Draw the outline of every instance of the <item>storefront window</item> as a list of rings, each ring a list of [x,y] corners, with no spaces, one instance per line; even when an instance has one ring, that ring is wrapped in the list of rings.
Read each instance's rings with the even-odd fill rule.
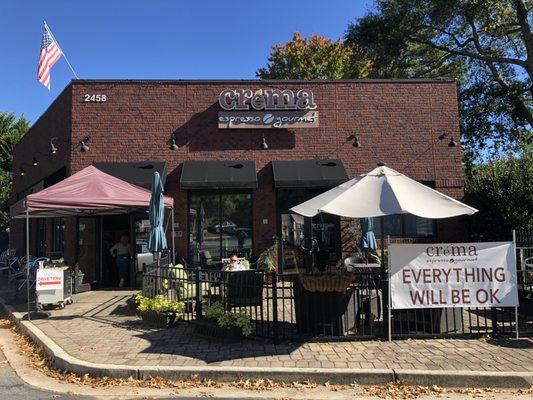
[[[424,237],[431,237],[436,235],[436,225],[435,220],[420,217],[410,214],[397,214],[397,215],[384,216],[383,226],[384,224],[384,234],[387,236],[399,238],[405,237],[409,238]],[[374,231],[376,236],[381,236],[381,226],[379,218],[374,218]],[[434,189],[434,182],[428,181],[422,181],[423,184]]]
[[[436,231],[435,220],[420,217],[410,214],[398,214],[394,215],[385,216],[383,223],[385,236],[395,237],[396,238],[409,237],[413,238],[420,237],[430,237],[435,235]],[[376,236],[381,236],[381,224],[378,218],[374,218],[374,232]]]
[[[36,257],[42,257],[46,256],[46,219],[42,218],[38,218],[40,219],[37,219],[37,242],[36,251],[35,253]]]
[[[52,252],[58,252],[63,253],[65,246],[65,238],[64,234],[65,230],[65,218],[61,217],[59,218],[53,218],[53,231]]]
[[[304,239],[304,217],[290,212],[290,208],[299,204],[325,191],[325,188],[301,189],[294,189],[278,189],[277,198],[277,204],[280,215],[280,232],[282,248],[282,259],[283,271],[287,273],[296,272],[304,266],[304,257],[305,253],[302,249],[302,242]],[[312,227],[314,243],[316,251],[315,254],[318,269],[333,264],[340,259],[340,217],[329,214],[320,214],[312,218]]]
[[[222,192],[205,194],[200,192],[193,192],[190,197],[189,224],[189,257],[194,263],[206,266],[218,262],[223,258],[229,257],[232,253],[236,253],[240,256],[250,258],[252,253],[252,201],[250,193],[232,193]]]

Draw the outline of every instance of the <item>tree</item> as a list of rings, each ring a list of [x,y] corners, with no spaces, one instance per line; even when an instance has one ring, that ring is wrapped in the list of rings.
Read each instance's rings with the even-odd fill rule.
[[[15,145],[30,127],[30,123],[25,117],[21,116],[17,118],[13,113],[6,113],[0,112],[0,205],[3,206],[11,194],[12,180],[12,173],[13,151]],[[4,210],[0,212],[0,230],[6,230],[8,223],[8,213]]]
[[[466,179],[465,201],[470,205],[476,208],[480,211],[468,218],[471,236],[476,239],[485,240],[510,240],[512,230],[519,227],[533,228],[533,210],[531,206],[533,202],[533,151],[525,151],[518,157],[511,155],[505,155],[488,163],[473,166],[471,170],[465,171]]]
[[[272,47],[272,51],[269,57],[267,66],[257,70],[256,75],[262,79],[330,79],[353,78],[364,78],[368,76],[371,68],[370,61],[362,57],[362,53],[357,45],[346,46],[341,40],[335,42],[318,35],[312,35],[308,38],[302,37],[297,31],[293,36],[292,40],[284,44],[277,44]]]
[[[458,80],[463,139],[473,152],[487,149],[496,151],[515,150],[532,141],[533,113],[533,37],[530,23],[533,0],[377,0],[376,11],[370,13],[348,27],[344,42],[349,46],[358,44],[373,63],[372,77],[452,77]]]

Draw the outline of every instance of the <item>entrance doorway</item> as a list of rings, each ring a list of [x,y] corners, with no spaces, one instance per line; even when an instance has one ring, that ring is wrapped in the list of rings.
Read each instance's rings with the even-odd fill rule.
[[[102,217],[101,259],[101,283],[102,287],[119,287],[119,275],[116,260],[110,253],[111,248],[120,241],[121,236],[125,234],[129,236],[131,252],[133,252],[131,233],[130,214],[122,214],[120,215],[107,215]],[[132,264],[130,261],[129,272],[125,278],[123,287],[129,288],[135,285],[134,280],[131,278],[132,274]],[[130,260],[133,259],[133,254],[131,254]]]
[[[309,254],[304,248],[304,242],[306,222],[304,217],[291,212],[290,208],[295,206],[329,189],[330,188],[296,188],[292,189],[277,189],[278,234],[281,239],[280,245],[281,255],[281,271],[285,273],[297,273],[306,265],[305,258]],[[320,214],[307,220],[307,229],[312,236],[313,258],[316,268],[323,270],[335,264],[341,257],[340,217],[329,214]]]

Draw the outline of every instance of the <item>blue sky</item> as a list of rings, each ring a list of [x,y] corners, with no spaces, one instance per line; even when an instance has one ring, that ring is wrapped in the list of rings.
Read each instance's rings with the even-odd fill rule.
[[[305,35],[316,33],[335,39],[342,37],[347,25],[372,7],[373,0],[242,1],[216,1],[110,0],[72,1],[2,0],[0,4],[0,52],[3,56],[0,62],[0,111],[22,113],[34,123],[73,77],[63,59],[52,68],[50,92],[35,80],[43,20],[47,21],[52,31],[80,78],[92,79],[133,78],[166,79],[255,78],[255,71],[266,63],[270,44],[287,42],[295,30]]]

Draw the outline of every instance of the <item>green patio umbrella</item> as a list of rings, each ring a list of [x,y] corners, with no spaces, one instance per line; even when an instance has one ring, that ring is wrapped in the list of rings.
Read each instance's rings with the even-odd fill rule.
[[[374,229],[373,224],[373,217],[368,217],[366,218],[361,218],[360,220],[361,234],[361,238],[359,242],[359,247],[362,249],[367,249],[372,251],[376,251],[377,247],[377,243],[373,229]]]
[[[152,182],[151,197],[149,207],[150,230],[148,240],[148,249],[156,255],[156,264],[158,272],[158,276],[160,276],[160,255],[161,251],[167,249],[167,242],[165,233],[163,227],[164,209],[163,186],[158,172],[155,171]],[[161,279],[158,279],[158,290],[160,285]]]

